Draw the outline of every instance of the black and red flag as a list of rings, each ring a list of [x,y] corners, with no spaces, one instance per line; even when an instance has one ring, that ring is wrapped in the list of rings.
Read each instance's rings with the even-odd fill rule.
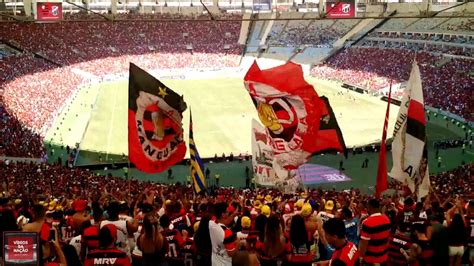
[[[320,153],[331,152],[335,151],[343,153],[347,158],[347,151],[343,137],[343,136],[328,98],[322,95],[320,98],[324,104],[322,107],[322,115],[318,132],[315,139],[316,143],[316,153]]]
[[[129,95],[128,128],[129,159],[139,170],[149,173],[158,173],[183,160],[186,152],[186,145],[183,139],[182,113],[186,110],[187,106],[183,98],[150,74],[131,63],[129,77]]]

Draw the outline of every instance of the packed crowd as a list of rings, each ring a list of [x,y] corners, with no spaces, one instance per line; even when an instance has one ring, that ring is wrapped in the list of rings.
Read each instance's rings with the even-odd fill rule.
[[[391,32],[377,31],[369,34],[368,37],[389,38],[398,38],[416,40],[420,40],[438,42],[436,41],[447,42],[451,42],[460,44],[464,43],[469,44],[474,44],[474,39],[469,35],[460,34],[458,35],[447,34],[433,33],[419,33],[397,32]]]
[[[240,32],[240,21],[224,21],[185,20],[173,21],[156,21],[129,20],[116,22],[104,21],[97,21],[89,22],[71,21],[67,23],[40,24],[36,23],[27,24],[13,23],[0,23],[0,30],[3,38],[16,42],[23,48],[29,51],[39,53],[60,64],[66,65],[103,58],[127,55],[142,54],[154,51],[169,54],[187,52],[186,45],[193,44],[193,52],[210,54],[215,53],[227,53],[231,52],[240,55],[240,49],[226,51],[223,46],[228,45],[239,48],[237,42]],[[179,61],[179,57],[174,60]]]
[[[272,46],[289,46],[310,45],[316,47],[332,47],[333,43],[343,36],[355,25],[360,21],[353,18],[353,20],[340,20],[336,21],[330,20],[300,21],[292,21],[288,22],[287,26],[276,30],[272,30],[268,37],[268,44]]]
[[[26,50],[21,55],[11,55],[0,60],[0,116],[1,120],[0,155],[31,157],[37,157],[43,153],[42,148],[37,145],[69,98],[73,95],[79,86],[93,78],[103,78],[108,75],[124,74],[128,71],[129,63],[134,62],[146,69],[219,69],[238,66],[242,50],[237,42],[240,31],[240,22],[182,21],[128,21],[112,22],[102,21],[43,24],[27,23],[0,23],[0,32],[3,38]],[[27,142],[35,143],[30,146],[19,147],[18,144]],[[33,52],[43,56],[49,60],[34,57]],[[124,15],[123,19],[136,18],[132,15]],[[154,18],[170,19],[171,17],[163,15]],[[75,18],[80,19],[83,14],[78,14]],[[58,68],[54,63],[66,66]],[[231,15],[225,18],[235,18]]]
[[[418,202],[396,184],[390,187],[398,192],[378,200],[355,189],[343,191],[314,189],[285,195],[276,189],[246,189],[220,188],[207,195],[194,195],[189,185],[164,185],[96,175],[86,170],[64,168],[58,165],[0,162],[4,192],[0,202],[0,231],[38,232],[42,247],[40,255],[42,265],[93,265],[97,258],[117,258],[112,265],[257,265],[309,265],[317,261],[319,265],[351,265],[383,263],[390,265],[459,265],[473,259],[474,240],[471,233],[474,225],[473,178],[474,165],[467,165],[453,171],[431,177],[434,192]]]
[[[417,52],[428,52],[444,54],[451,55],[456,55],[468,57],[473,57],[474,53],[474,49],[468,47],[460,46],[445,45],[433,43],[413,42],[407,42],[403,40],[386,41],[382,39],[368,38],[363,40],[358,46],[369,48],[377,47],[382,49],[386,48],[397,49],[411,50]]]
[[[424,52],[415,53],[414,51],[398,49],[356,48],[349,48],[330,58],[326,64],[317,66],[311,70],[311,74],[316,77],[337,80],[352,84],[375,91],[388,87],[391,79],[395,83],[408,80],[411,69],[412,62],[415,56],[420,68],[424,92],[425,104],[460,115],[469,121],[473,120],[470,112],[473,108],[470,89],[474,83],[473,77],[468,74],[473,67],[474,61],[469,59],[452,59],[442,66],[438,67],[436,63],[442,60],[442,56],[432,54]]]

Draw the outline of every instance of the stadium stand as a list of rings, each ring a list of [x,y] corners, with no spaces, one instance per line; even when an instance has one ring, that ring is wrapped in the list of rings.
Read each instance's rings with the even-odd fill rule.
[[[312,75],[320,78],[335,79],[376,91],[389,85],[390,79],[396,82],[406,81],[409,75],[411,63],[415,56],[415,52],[410,50],[402,49],[358,48],[350,48],[330,58],[326,64],[317,66],[311,70]],[[423,85],[426,104],[460,115],[469,120],[473,120],[470,111],[473,108],[472,103],[469,99],[470,89],[473,85],[473,79],[468,74],[472,67],[473,61],[470,59],[454,58],[440,68],[435,64],[444,57],[424,52],[417,52],[416,58],[420,66],[423,81]]]
[[[215,69],[238,66],[243,48],[237,43],[240,31],[240,22],[227,21],[215,23],[207,21],[194,22],[190,21],[162,21],[158,22],[142,21],[123,21],[112,23],[101,20],[90,22],[73,21],[66,23],[40,24],[30,23],[0,23],[1,37],[24,50],[23,54],[16,56],[8,56],[0,61],[2,96],[2,122],[18,121],[38,135],[43,136],[52,123],[55,117],[80,84],[89,79],[74,73],[73,68],[78,69],[98,78],[108,75],[121,74],[128,70],[129,62],[140,62],[140,66],[150,69],[174,69],[178,68]],[[18,149],[14,147],[4,148],[5,155],[36,157],[42,154],[42,147],[37,147],[26,153],[22,152],[26,147]],[[18,134],[7,129],[2,139],[16,139]],[[88,19],[90,15],[72,15],[74,19]],[[182,16],[156,16],[152,18],[182,18]],[[124,15],[120,18],[136,17],[131,15]],[[67,67],[59,68],[53,62]],[[229,19],[235,18],[235,15],[229,15]]]

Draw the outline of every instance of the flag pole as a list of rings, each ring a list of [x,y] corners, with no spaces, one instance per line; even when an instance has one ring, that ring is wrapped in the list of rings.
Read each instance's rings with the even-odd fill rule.
[[[378,163],[377,175],[376,182],[376,187],[375,196],[380,197],[383,191],[387,190],[388,184],[387,168],[386,149],[386,145],[387,129],[388,125],[390,108],[391,101],[392,79],[390,83],[387,103],[387,107],[385,117],[382,137],[379,154]]]

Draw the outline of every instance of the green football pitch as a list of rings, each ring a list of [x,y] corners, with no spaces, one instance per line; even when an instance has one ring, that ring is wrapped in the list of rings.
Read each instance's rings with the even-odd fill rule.
[[[83,88],[78,92],[73,101],[58,117],[46,138],[51,162],[64,155],[64,145],[75,146],[78,142],[80,149],[76,162],[76,166],[106,164],[126,161],[127,149],[127,124],[128,84],[126,80],[92,85]],[[257,113],[243,85],[242,79],[232,78],[215,79],[185,80],[162,80],[166,85],[183,95],[188,107],[184,114],[183,122],[186,142],[188,137],[189,109],[193,112],[195,142],[202,157],[206,158],[224,154],[251,153],[251,119],[257,119]],[[376,142],[380,140],[386,104],[377,98],[343,90],[338,83],[313,79],[307,80],[314,85],[319,95],[328,97],[343,133],[347,147],[363,145]],[[344,160],[345,173],[352,178],[352,182],[336,183],[337,188],[358,187],[369,189],[373,185],[375,177],[377,154],[366,153],[345,159],[341,156],[329,155],[320,155],[312,158],[311,162],[338,168],[340,160]],[[221,184],[239,186],[244,184],[244,168],[251,165],[247,162],[239,163],[208,163],[212,174],[220,173],[221,177]],[[431,116],[428,127],[428,135],[431,145],[433,140],[464,137],[465,131],[439,117]],[[466,162],[472,162],[474,158],[472,150],[468,149],[464,155],[457,149],[439,151],[443,159],[443,166],[438,170],[434,152],[430,152],[430,172],[444,171]],[[130,174],[138,179],[171,182],[183,181],[188,174],[187,166],[173,166],[174,180],[166,180],[167,173],[148,175],[132,169]],[[392,104],[389,127],[389,137],[398,112],[398,107]],[[360,169],[362,162],[366,157],[370,160],[369,168]],[[116,175],[123,175],[122,170],[106,170]],[[390,155],[388,165],[392,164]]]

